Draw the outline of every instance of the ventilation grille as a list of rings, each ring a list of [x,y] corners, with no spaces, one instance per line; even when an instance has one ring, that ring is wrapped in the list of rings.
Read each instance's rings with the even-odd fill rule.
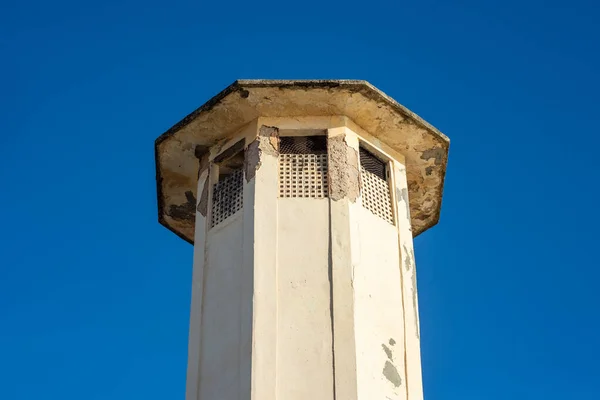
[[[279,197],[294,197],[323,198],[328,196],[326,136],[303,136],[301,137],[282,137],[280,141],[279,170]]]
[[[328,190],[327,175],[327,154],[280,154],[279,163],[279,187],[280,197],[301,197],[322,198],[327,197]]]
[[[292,137],[289,136],[280,138],[280,154],[321,154],[327,152],[327,145],[326,136],[304,136]]]
[[[361,147],[359,150],[361,167],[367,171],[375,175],[381,179],[385,180],[387,179],[386,172],[386,163],[382,161],[372,154],[366,150]]]
[[[214,227],[233,215],[242,208],[243,202],[243,173],[242,169],[238,169],[227,176],[222,178],[218,183],[214,184],[212,198],[212,211],[211,226]]]
[[[362,205],[374,214],[385,220],[393,225],[393,217],[389,186],[386,171],[387,165],[366,150],[360,148],[360,154],[362,189]]]

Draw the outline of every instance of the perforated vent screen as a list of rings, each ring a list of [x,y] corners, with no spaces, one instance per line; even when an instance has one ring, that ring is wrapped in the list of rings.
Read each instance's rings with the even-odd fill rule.
[[[393,225],[393,217],[389,186],[386,173],[387,165],[372,154],[360,147],[360,157],[362,185],[362,205],[374,214],[380,217]]]
[[[221,177],[219,182],[213,185],[212,204],[212,213],[211,226],[214,227],[241,209],[243,204],[243,173],[242,168],[234,171],[226,177]]]
[[[280,154],[317,154],[326,153],[327,147],[326,136],[300,136],[296,137],[280,137]]]
[[[325,136],[304,136],[300,137],[281,137],[280,142],[279,169],[279,197],[298,197],[323,198],[328,196],[327,168],[327,145]]]

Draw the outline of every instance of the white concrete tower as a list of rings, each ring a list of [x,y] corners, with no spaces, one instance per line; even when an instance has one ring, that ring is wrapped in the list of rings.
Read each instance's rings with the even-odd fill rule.
[[[156,139],[156,151],[159,222],[194,245],[194,257],[186,400],[416,400],[423,399],[413,238],[438,222],[449,143],[447,137],[365,81],[250,81],[237,81]]]

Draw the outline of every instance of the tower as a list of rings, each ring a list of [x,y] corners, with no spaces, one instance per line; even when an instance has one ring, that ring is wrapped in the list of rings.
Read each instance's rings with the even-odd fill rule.
[[[186,400],[367,400],[374,399],[422,400],[420,340],[413,237],[438,223],[449,141],[442,133],[365,81],[291,81],[243,80],[234,83],[159,137],[155,144],[159,221],[194,247],[193,284],[189,336]]]

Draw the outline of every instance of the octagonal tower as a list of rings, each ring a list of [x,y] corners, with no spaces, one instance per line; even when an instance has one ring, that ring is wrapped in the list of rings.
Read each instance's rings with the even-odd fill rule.
[[[449,138],[365,81],[285,81],[243,80],[234,83],[155,140],[159,221],[186,241],[194,244],[194,257],[186,400],[316,400],[423,399],[422,390],[416,276],[412,238],[438,223],[449,143]]]

